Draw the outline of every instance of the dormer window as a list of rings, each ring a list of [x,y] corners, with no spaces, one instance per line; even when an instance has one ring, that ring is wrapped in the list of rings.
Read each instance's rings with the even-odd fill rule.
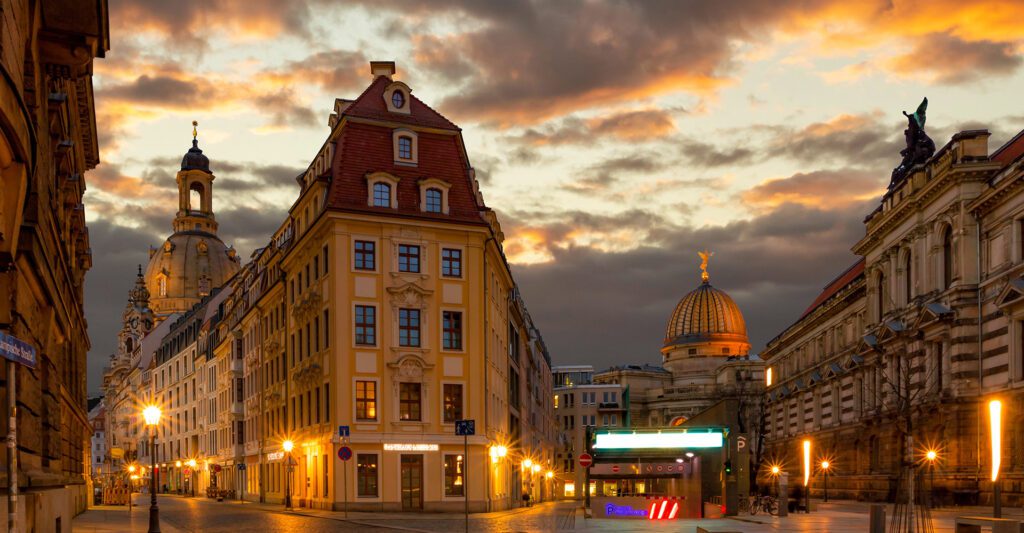
[[[382,95],[388,112],[409,115],[411,112],[410,106],[411,90],[404,82],[396,81],[386,87]]]
[[[398,147],[399,159],[403,159],[408,160],[412,159],[412,138],[407,136],[399,136],[398,141]],[[397,95],[398,93],[394,93]]]
[[[384,172],[377,172],[367,176],[367,206],[389,208],[397,208],[397,190],[399,178]]]
[[[449,182],[434,178],[419,181],[421,203],[419,209],[423,212],[449,214],[448,194],[450,187]]]
[[[415,131],[405,129],[397,129],[393,131],[393,142],[394,160],[395,164],[405,166],[414,166],[418,164],[418,137]]]
[[[405,102],[405,98],[404,93],[400,90],[395,90],[392,94],[391,100],[394,107],[400,109],[404,107]]]
[[[442,193],[439,189],[431,188],[426,190],[425,206],[425,212],[442,213]]]
[[[374,184],[373,189],[373,206],[378,207],[390,207],[391,189],[390,184],[379,182]]]

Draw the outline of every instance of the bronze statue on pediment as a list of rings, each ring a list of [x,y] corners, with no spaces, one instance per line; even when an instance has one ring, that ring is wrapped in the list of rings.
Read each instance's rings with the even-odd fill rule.
[[[899,166],[893,169],[889,186],[890,190],[907,175],[912,166],[926,162],[935,152],[935,143],[924,131],[928,101],[925,97],[914,114],[903,113],[908,120],[908,126],[904,133],[907,147],[900,152],[903,158]]]

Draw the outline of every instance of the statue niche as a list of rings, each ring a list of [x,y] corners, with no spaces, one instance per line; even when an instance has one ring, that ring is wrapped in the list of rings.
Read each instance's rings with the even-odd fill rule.
[[[901,164],[893,169],[890,183],[888,187],[890,191],[905,178],[911,168],[928,160],[935,152],[936,148],[933,140],[924,131],[928,101],[925,97],[915,113],[911,114],[903,113],[908,120],[908,128],[904,131],[906,146],[900,153],[903,157]]]

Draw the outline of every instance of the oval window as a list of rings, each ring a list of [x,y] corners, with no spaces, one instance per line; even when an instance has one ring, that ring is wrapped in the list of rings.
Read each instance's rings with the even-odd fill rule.
[[[405,98],[403,92],[397,90],[392,93],[392,103],[394,107],[399,109],[403,107],[405,102]]]

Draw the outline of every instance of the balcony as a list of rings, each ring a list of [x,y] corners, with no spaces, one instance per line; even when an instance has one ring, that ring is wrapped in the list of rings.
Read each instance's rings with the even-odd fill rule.
[[[600,402],[598,405],[598,411],[624,411],[625,409],[620,406],[619,402]]]

